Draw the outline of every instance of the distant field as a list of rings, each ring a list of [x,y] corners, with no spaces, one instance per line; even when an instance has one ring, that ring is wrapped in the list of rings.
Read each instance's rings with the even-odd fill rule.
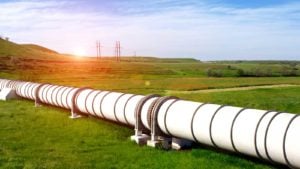
[[[200,145],[195,145],[191,150],[181,151],[166,151],[139,146],[129,140],[129,136],[133,134],[133,129],[126,128],[109,122],[91,118],[85,118],[74,120],[68,119],[69,111],[45,106],[35,109],[32,102],[21,99],[7,102],[0,102],[0,168],[118,168],[244,168],[282,168],[282,166],[274,166],[252,158],[219,151]],[[193,91],[205,89],[221,89],[237,87],[269,85],[300,85],[300,77],[296,74],[299,70],[299,62],[212,62],[206,63],[193,59],[163,59],[147,57],[128,58],[122,58],[122,62],[117,63],[110,58],[103,59],[99,61],[90,58],[56,59],[46,59],[52,57],[53,53],[44,58],[28,57],[17,57],[6,55],[8,51],[16,48],[15,44],[9,44],[5,56],[0,54],[0,78],[5,78],[38,82],[51,83],[72,86],[88,86],[98,89],[118,91],[129,93],[147,94],[154,93],[165,95],[168,90],[183,91]],[[173,94],[183,99],[244,107],[281,111],[293,113],[300,113],[300,87],[294,87],[259,89],[250,90],[206,93],[181,92]],[[21,48],[30,48],[36,52],[52,52],[38,46],[25,45]],[[241,73],[239,69],[254,75],[245,77],[238,77],[236,73]],[[208,75],[209,70],[214,70],[210,73],[222,73],[221,78]],[[290,73],[295,70],[295,75],[291,76],[280,73]]]
[[[166,59],[144,58],[125,58],[123,62],[117,63],[109,59],[105,59],[100,61],[96,61],[92,59],[77,59],[66,61],[54,61],[30,59],[17,59],[13,60],[6,58],[2,58],[0,65],[1,70],[0,77],[18,79],[39,82],[52,82],[57,84],[61,84],[77,86],[87,86],[101,89],[123,91],[145,94],[148,93],[164,93],[165,90],[191,90],[235,87],[261,85],[288,84],[300,84],[300,76],[288,77],[217,77],[207,77],[207,70],[212,68],[219,69],[228,68],[222,63],[204,63],[196,60],[188,59]],[[238,63],[233,67],[245,67],[245,69],[251,69],[248,67],[254,67],[253,63]],[[255,66],[264,69],[267,67],[280,67],[277,63],[272,65],[258,64]],[[281,70],[287,65],[281,65]]]

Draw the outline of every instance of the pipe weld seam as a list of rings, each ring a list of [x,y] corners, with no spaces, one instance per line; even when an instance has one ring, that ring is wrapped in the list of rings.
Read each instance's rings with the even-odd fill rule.
[[[212,117],[210,122],[209,131],[211,142],[216,148],[219,148],[217,144],[215,142],[212,136],[212,125],[215,117],[218,112],[223,108],[227,106],[228,105],[221,105],[214,113]]]
[[[11,86],[11,88],[16,89],[17,89],[17,86],[20,81],[16,80],[16,82],[15,80]]]
[[[233,130],[236,120],[241,113],[248,109],[249,108],[242,108],[236,115],[233,120],[231,127],[230,136],[232,146],[235,152],[240,153],[237,149],[234,143],[233,136]]]
[[[66,98],[65,100],[67,105],[67,108],[72,109],[72,105],[68,105],[68,98],[69,98],[69,96],[73,90],[77,88],[70,88],[70,90],[67,92]],[[71,99],[72,100],[72,98]],[[72,101],[71,102],[72,102]],[[72,103],[71,104],[72,104]]]
[[[194,130],[194,126],[193,128],[194,124],[193,126],[195,115],[196,117],[196,114],[200,109],[201,108],[209,103],[203,103],[197,107],[193,113],[191,123],[191,130],[192,136],[195,142],[201,142],[199,141],[198,141],[195,135]]]
[[[86,96],[84,103],[85,107],[85,109],[86,113],[91,114],[88,110],[87,105],[87,101],[90,95],[90,94],[94,92],[94,90],[91,90]]]
[[[51,85],[49,84],[45,84],[45,85],[44,89],[42,86],[40,90],[42,90],[41,97],[40,98],[41,102],[45,103],[46,102],[45,95],[45,90]]]
[[[23,87],[25,83],[21,83],[19,87],[20,96],[23,97],[24,97],[23,91],[24,89],[23,88],[25,87]],[[23,90],[22,91],[22,89],[23,89]]]
[[[46,91],[45,94],[46,92],[46,98],[45,96],[46,100],[46,103],[50,104],[50,101],[48,99],[48,94],[49,90],[53,87],[53,85],[49,85],[49,86]]]
[[[178,101],[180,100],[178,99],[176,99],[171,103],[170,104],[167,108],[164,116],[164,124],[166,131],[168,134],[168,135],[172,135],[171,134],[167,126],[167,122],[166,121],[167,117],[170,107]]]
[[[257,155],[260,159],[264,159],[263,158],[258,149],[257,140],[257,133],[261,123],[265,116],[266,118],[267,114],[272,113],[270,112],[275,112],[273,111],[266,111],[260,118],[257,124],[255,131],[254,141],[255,149]]]
[[[32,86],[31,82],[28,82],[28,85],[26,87],[26,91],[27,99],[28,99],[32,98],[30,96],[30,92],[29,91],[31,84]]]
[[[157,116],[160,109],[163,104],[167,101],[173,99],[177,100],[179,98],[172,96],[166,96],[159,98],[159,99],[155,104],[151,112],[151,122],[150,124],[151,132],[155,134],[156,131],[162,133],[162,132],[157,123],[158,123],[157,120]]]
[[[42,87],[48,84],[45,83],[41,83],[43,84],[38,85],[35,91],[35,98],[36,96],[35,101],[40,104],[41,102],[41,98],[39,97],[39,93]]]
[[[147,122],[150,129],[151,131],[151,123],[152,119],[151,121],[152,116],[152,112],[156,103],[158,102],[161,97],[156,98],[151,104],[150,104],[148,109],[147,112]]]
[[[295,115],[289,122],[284,134],[283,145],[283,150],[284,158],[286,162],[287,165],[291,168],[299,169],[298,168],[300,167],[296,167],[291,164],[288,158],[286,151],[286,140],[288,131],[292,123],[296,118],[300,116],[300,115]]]
[[[9,88],[11,86],[9,86],[12,81],[13,80],[8,80],[8,81],[5,85],[5,87]]]
[[[118,101],[126,94],[124,93],[119,96],[118,97],[115,102],[113,107],[113,111],[115,119],[117,122],[121,122],[120,121],[117,116],[116,112],[116,108]]]
[[[32,87],[31,85],[30,93],[32,100],[35,100],[34,96],[34,92],[33,92],[36,86],[36,83],[33,83]]]
[[[77,104],[79,94],[83,91],[87,89],[91,89],[88,87],[81,87],[83,88],[78,88],[73,95],[72,100],[72,108],[71,110],[75,113],[80,113],[78,107],[78,102]],[[74,112],[75,111],[77,112]]]
[[[35,85],[37,84],[33,83],[30,88],[30,92],[29,90],[30,94],[30,98],[33,100],[36,100],[34,99],[34,95],[33,91],[35,87]]]
[[[32,96],[32,92],[31,94],[32,88],[32,87],[34,84],[35,83],[30,83],[27,90],[28,92],[29,99],[33,99]]]
[[[52,98],[53,96],[53,94],[55,90],[58,86],[56,84],[55,87],[54,85],[50,91],[50,95],[49,104],[54,106]]]
[[[109,91],[101,98],[100,105],[100,112],[102,116],[102,118],[106,119],[106,117],[105,117],[102,109],[102,105],[104,98],[108,95],[112,93],[113,92]]]
[[[142,109],[146,102],[151,99],[156,97],[160,97],[160,95],[156,94],[151,94],[149,95],[148,95],[142,98],[138,103],[135,109],[135,121],[136,119],[135,129],[138,130],[145,128],[146,128],[143,124],[141,120],[141,117]]]
[[[266,155],[270,162],[271,161],[273,163],[275,163],[275,161],[273,160],[269,154],[267,144],[267,140],[268,136],[267,138],[269,130],[269,129],[273,121],[278,115],[282,114],[282,112],[277,112],[270,120],[267,126],[267,128],[265,134],[264,144],[265,148]]]
[[[54,103],[56,106],[60,106],[58,102],[59,91],[60,93],[61,89],[65,88],[64,87],[64,86],[61,86],[57,89],[56,94],[54,98]]]
[[[129,124],[129,122],[126,116],[126,109],[128,102],[134,97],[138,95],[133,94],[135,95],[130,96],[125,103],[123,111],[124,115],[124,118],[127,124]]]
[[[101,116],[97,115],[97,114],[94,107],[94,103],[97,96],[103,92],[104,91],[98,91],[97,94],[95,94],[94,98],[93,96],[92,105],[92,111],[94,115],[94,116],[99,117]]]
[[[55,104],[53,99],[53,95],[55,92],[60,86],[56,86],[56,88],[55,86],[51,93],[50,100],[51,98],[51,104],[55,106]],[[55,96],[56,96],[56,95],[55,94]]]
[[[34,101],[35,100],[34,96],[34,92],[33,92],[36,86],[35,82],[33,85],[33,88],[32,86],[30,91],[31,95],[31,97]]]
[[[28,98],[28,94],[27,90],[29,83],[30,82],[26,82],[25,85],[24,90],[24,94],[25,98]]]
[[[64,105],[63,104],[63,95],[68,88],[64,86],[65,87],[63,87],[59,90],[63,89],[63,92],[62,90],[60,95],[61,97],[58,101],[58,97],[56,97],[56,100],[59,106],[63,107],[67,107]],[[59,94],[59,91],[58,92]]]

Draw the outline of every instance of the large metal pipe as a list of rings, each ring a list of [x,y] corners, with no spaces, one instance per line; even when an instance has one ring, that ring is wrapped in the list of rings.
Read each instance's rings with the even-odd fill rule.
[[[0,79],[0,89],[2,89],[8,87],[8,86],[11,81],[12,80]]]
[[[102,118],[135,127],[137,118],[141,121],[144,128],[152,133],[159,131],[167,136],[186,139],[223,149],[256,157],[262,159],[286,165],[292,168],[300,168],[300,118],[298,115],[281,112],[252,109],[223,105],[211,104],[182,100],[172,97],[159,97],[155,95],[151,97],[147,97],[140,95],[128,94],[116,92],[96,90],[85,88],[77,88],[47,84],[43,84],[28,82],[13,81],[0,79],[0,89],[9,86],[15,89],[17,94],[21,97],[33,100],[38,100],[43,103],[68,109],[76,108],[82,113],[88,115]],[[139,116],[135,115],[138,111]]]

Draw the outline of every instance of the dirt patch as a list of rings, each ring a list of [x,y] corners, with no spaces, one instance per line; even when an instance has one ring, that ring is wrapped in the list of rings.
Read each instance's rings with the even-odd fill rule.
[[[276,88],[293,87],[299,87],[300,85],[284,84],[281,84],[277,85],[263,85],[257,86],[239,87],[228,88],[218,89],[205,89],[201,90],[187,91],[169,90],[167,90],[165,91],[167,95],[174,94],[187,94],[204,93],[220,92],[233,91],[239,91],[248,90],[259,89]]]

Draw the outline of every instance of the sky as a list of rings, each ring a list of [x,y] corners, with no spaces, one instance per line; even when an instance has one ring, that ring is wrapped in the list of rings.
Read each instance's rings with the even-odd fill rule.
[[[113,55],[116,40],[121,41],[122,55],[133,56],[136,52],[136,56],[179,57],[191,57],[201,60],[300,60],[300,1],[296,0],[176,0],[74,0],[46,0],[42,1],[30,0],[0,0],[0,35],[6,37],[17,43],[30,43],[39,44],[62,53],[81,54],[92,56],[96,55],[96,41],[101,41],[102,55]]]

